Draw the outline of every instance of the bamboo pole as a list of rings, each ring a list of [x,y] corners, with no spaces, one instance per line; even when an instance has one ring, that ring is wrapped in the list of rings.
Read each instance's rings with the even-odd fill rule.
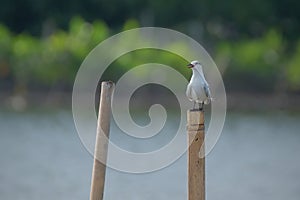
[[[187,120],[188,126],[187,124],[188,134],[188,144],[190,145],[188,151],[188,200],[205,200],[205,158],[199,158],[199,154],[202,144],[204,145],[204,112],[197,110],[188,110],[187,115]]]
[[[92,176],[90,195],[90,200],[101,200],[103,199],[105,179],[106,165],[108,146],[109,131],[110,127],[111,105],[111,100],[113,92],[114,87],[114,83],[110,81],[106,82],[102,82],[101,89],[100,102],[98,120],[96,141],[94,155],[94,162]],[[102,162],[99,161],[99,158],[103,158],[101,160]]]

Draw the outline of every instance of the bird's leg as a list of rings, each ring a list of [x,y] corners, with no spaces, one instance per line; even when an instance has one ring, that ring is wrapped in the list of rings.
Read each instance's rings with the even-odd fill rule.
[[[193,104],[194,102],[193,106],[193,110],[195,110],[195,108],[196,102],[194,100]]]
[[[198,103],[199,107],[199,110],[202,111],[203,110],[204,102],[200,102],[202,103]]]

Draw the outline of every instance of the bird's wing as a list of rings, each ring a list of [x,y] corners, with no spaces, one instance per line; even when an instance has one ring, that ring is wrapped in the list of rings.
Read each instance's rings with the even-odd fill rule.
[[[208,84],[204,84],[204,91],[207,98],[211,98],[210,90]]]
[[[192,100],[192,90],[190,84],[187,86],[186,95],[189,99],[190,100]]]

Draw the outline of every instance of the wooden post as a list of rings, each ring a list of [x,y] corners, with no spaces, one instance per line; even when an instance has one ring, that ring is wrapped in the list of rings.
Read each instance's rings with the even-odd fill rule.
[[[187,115],[187,123],[188,123],[187,127],[188,131],[188,144],[190,144],[188,151],[188,200],[205,200],[205,158],[199,158],[199,154],[201,147],[204,142],[204,136],[205,138],[204,129],[204,112],[196,110],[188,110]]]
[[[108,147],[108,142],[110,125],[111,109],[111,100],[114,88],[114,83],[110,81],[106,82],[102,82],[101,89],[100,102],[98,120],[96,141],[94,155],[94,162],[92,176],[90,195],[90,200],[101,200],[103,199],[105,179],[106,164]],[[101,162],[97,159],[102,158]]]

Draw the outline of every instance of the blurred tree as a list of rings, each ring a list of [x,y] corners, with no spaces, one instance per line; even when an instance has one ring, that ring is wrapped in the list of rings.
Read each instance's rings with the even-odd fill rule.
[[[300,7],[300,2],[293,0],[279,1],[281,0],[267,0],[263,1],[259,0],[246,1],[234,0],[221,1],[215,0],[167,0],[163,1],[157,0],[147,0],[143,1],[137,0],[67,0],[63,1],[57,0],[2,0],[0,10],[0,20],[4,23],[12,30],[17,33],[25,31],[35,34],[41,34],[44,24],[50,21],[59,28],[67,29],[69,22],[75,14],[90,22],[99,19],[103,20],[109,27],[115,29],[122,26],[128,18],[134,18],[141,22],[141,26],[157,26],[170,27],[174,28],[179,26],[188,27],[190,22],[197,21],[203,23],[204,31],[208,31],[216,32],[216,27],[223,36],[227,38],[236,38],[244,35],[253,36],[257,36],[261,35],[270,27],[275,27],[282,31],[284,37],[292,39],[297,39],[300,28],[297,23],[300,21],[300,14],[298,11]]]
[[[295,92],[296,91],[300,92],[300,41],[298,41],[296,50],[292,56],[289,60],[287,67],[287,76],[289,87],[290,90]]]
[[[0,89],[5,87],[8,88],[12,87],[12,83],[13,81],[12,79],[10,66],[12,50],[12,42],[13,38],[10,32],[5,26],[1,25],[0,26],[0,80],[6,80],[1,84],[0,85]]]
[[[230,42],[221,43],[217,49],[217,59],[227,60],[227,68],[225,72],[225,81],[229,90],[264,92],[270,92],[274,91],[278,79],[281,72],[280,67],[285,57],[281,54],[285,51],[281,34],[274,30],[269,30],[263,37],[259,39],[247,40],[236,43],[228,43]]]
[[[63,1],[53,0],[16,0],[12,1],[2,0],[0,10],[0,20],[4,25],[0,25],[0,87],[10,87],[14,86],[15,90],[21,90],[27,87],[46,87],[71,88],[76,73],[82,61],[91,49],[111,35],[117,32],[141,26],[162,26],[179,30],[190,35],[199,41],[214,55],[220,66],[225,66],[223,71],[227,87],[231,89],[252,91],[271,92],[284,79],[291,91],[300,91],[299,74],[299,34],[300,28],[298,24],[300,17],[298,10],[300,6],[300,1],[290,0],[283,1],[275,0],[256,0],[250,1],[230,0],[226,1],[208,0],[168,0],[164,1],[154,0],[85,0],[67,0]],[[147,49],[127,55],[113,63],[111,73],[117,76],[134,66],[147,62],[159,62],[176,67],[178,63],[185,63],[182,59],[166,52],[159,52]],[[185,49],[181,44],[174,44],[174,48]]]

